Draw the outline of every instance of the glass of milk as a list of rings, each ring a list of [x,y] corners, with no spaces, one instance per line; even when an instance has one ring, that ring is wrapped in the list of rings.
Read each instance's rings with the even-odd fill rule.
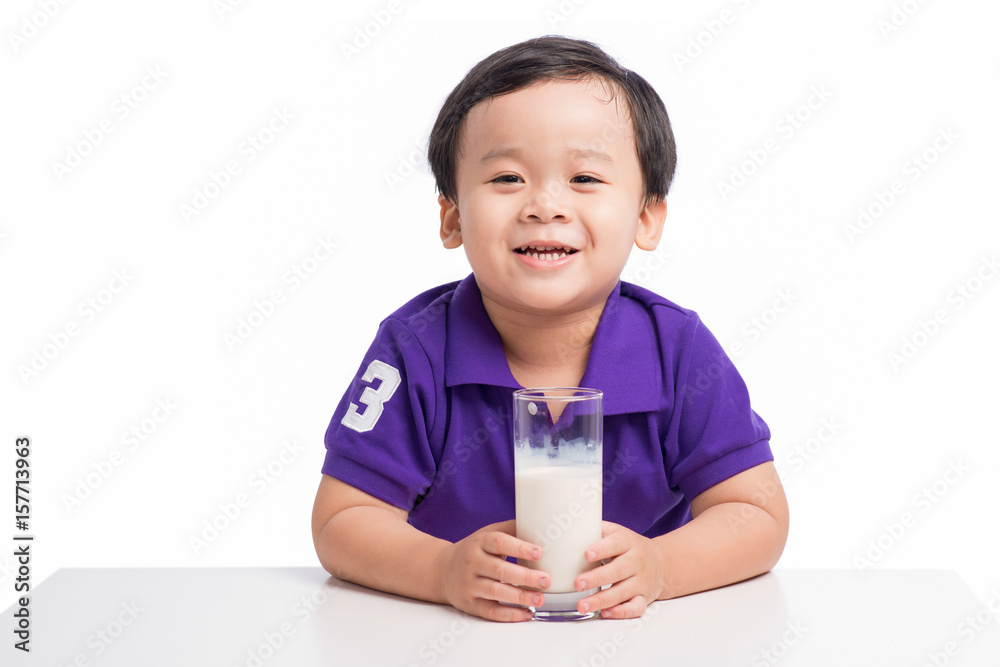
[[[581,614],[575,609],[578,601],[597,592],[596,588],[582,592],[575,592],[574,581],[578,575],[600,564],[587,562],[584,555],[586,548],[601,538],[602,508],[602,451],[603,425],[602,392],[593,388],[556,388],[519,389],[514,392],[514,443],[516,526],[517,537],[537,545],[543,550],[540,561],[518,560],[521,565],[547,572],[552,585],[544,592],[544,603],[532,609],[536,620],[561,621],[594,618],[599,612]]]

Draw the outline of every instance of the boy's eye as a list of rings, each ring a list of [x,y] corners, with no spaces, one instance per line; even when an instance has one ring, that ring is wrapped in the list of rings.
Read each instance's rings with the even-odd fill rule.
[[[511,184],[517,183],[521,181],[520,177],[512,174],[505,174],[495,178],[492,182],[496,183]]]
[[[591,184],[599,183],[603,182],[593,176],[585,175],[580,175],[574,177],[571,182],[585,184]]]

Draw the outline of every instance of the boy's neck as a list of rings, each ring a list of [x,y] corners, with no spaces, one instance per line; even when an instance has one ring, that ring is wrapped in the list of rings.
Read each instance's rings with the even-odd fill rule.
[[[586,310],[563,315],[540,314],[528,313],[511,309],[483,296],[484,307],[500,336],[509,367],[514,377],[523,387],[578,386],[585,372],[595,331],[606,301]]]

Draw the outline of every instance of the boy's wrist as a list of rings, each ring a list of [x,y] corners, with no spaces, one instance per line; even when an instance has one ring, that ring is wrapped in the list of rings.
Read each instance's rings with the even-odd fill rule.
[[[452,604],[447,594],[446,585],[449,566],[449,552],[455,545],[449,542],[440,546],[430,559],[427,575],[429,579],[429,600],[439,604]]]
[[[659,589],[655,599],[664,600],[676,597],[678,588],[675,579],[675,566],[672,558],[673,552],[670,546],[671,540],[667,539],[670,533],[651,540],[655,548],[658,570],[658,578],[657,582]]]

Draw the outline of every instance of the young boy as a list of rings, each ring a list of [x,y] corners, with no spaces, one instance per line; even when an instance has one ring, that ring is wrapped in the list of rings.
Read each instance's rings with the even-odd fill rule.
[[[525,606],[539,606],[550,583],[545,572],[518,565],[510,559],[538,560],[541,547],[515,538],[511,392],[522,387],[583,386],[604,391],[604,530],[584,556],[596,567],[576,578],[577,591],[609,586],[579,602],[579,612],[600,611],[605,618],[638,617],[651,602],[725,585],[769,571],[782,553],[789,525],[786,500],[772,462],[767,425],[751,410],[746,386],[719,344],[694,313],[619,278],[633,245],[652,251],[660,240],[676,160],[673,136],[663,102],[644,79],[623,68],[590,42],[546,36],[502,49],[475,66],[447,98],[432,132],[429,156],[440,194],[440,235],[446,248],[464,247],[473,272],[468,278],[423,293],[386,318],[333,417],[326,436],[327,455],[313,513],[313,537],[321,564],[334,576],[388,592],[449,605],[487,619],[515,622],[532,618]]]

